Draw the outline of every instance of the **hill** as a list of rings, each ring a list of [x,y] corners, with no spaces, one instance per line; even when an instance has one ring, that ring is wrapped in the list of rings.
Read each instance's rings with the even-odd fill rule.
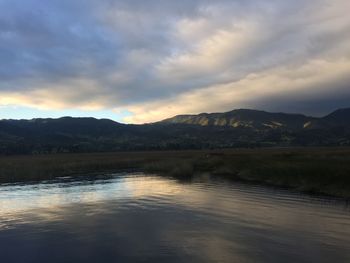
[[[223,113],[204,113],[196,115],[179,115],[162,121],[163,123],[184,124],[188,124],[206,126],[216,126],[240,128],[267,129],[285,129],[296,130],[303,129],[306,123],[315,120],[315,118],[305,116],[301,114],[272,113],[257,110],[239,109]]]
[[[274,113],[255,110],[240,109],[222,113],[204,113],[196,115],[179,115],[156,123],[141,125],[128,125],[105,119],[64,117],[57,119],[7,120],[0,120],[0,154],[29,154],[67,152],[97,152],[143,150],[209,149],[216,148],[251,147],[259,147],[318,146],[337,146],[350,145],[350,109],[340,109],[322,118],[311,117],[300,114]]]
[[[326,116],[323,118],[322,119],[328,123],[334,126],[345,126],[349,127],[350,125],[350,108],[346,108],[344,109],[339,109]]]

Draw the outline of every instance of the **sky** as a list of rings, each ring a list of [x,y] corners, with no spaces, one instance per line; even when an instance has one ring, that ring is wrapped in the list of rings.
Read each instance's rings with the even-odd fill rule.
[[[24,119],[41,117],[86,116],[111,119],[127,123],[144,123],[156,121],[179,114],[192,114],[204,112],[219,112],[242,108],[260,109],[277,112],[296,112],[316,116],[322,116],[338,108],[350,107],[350,0],[137,0],[0,0],[0,118]]]

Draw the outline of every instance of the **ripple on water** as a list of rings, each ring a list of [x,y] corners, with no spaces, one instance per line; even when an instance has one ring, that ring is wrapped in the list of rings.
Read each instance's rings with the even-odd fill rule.
[[[343,202],[333,199],[303,195],[285,190],[212,179],[208,178],[184,183],[172,178],[140,174],[116,174],[105,179],[101,178],[94,180],[90,178],[76,180],[68,177],[36,184],[11,184],[0,186],[0,248],[4,262],[47,262],[60,262],[68,258],[75,262],[83,261],[88,262],[119,260],[125,262],[145,261],[154,262],[312,262],[350,262],[350,212]]]

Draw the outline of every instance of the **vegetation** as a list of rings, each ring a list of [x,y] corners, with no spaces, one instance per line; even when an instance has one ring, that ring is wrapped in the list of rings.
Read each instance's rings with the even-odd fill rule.
[[[10,120],[0,120],[0,155],[69,153],[104,152],[124,151],[169,150],[235,148],[239,147],[252,148],[264,147],[327,146],[350,146],[350,109],[338,110],[323,118],[316,118],[295,114],[271,113],[254,110],[236,110],[225,113],[206,114],[179,116],[156,123],[140,125],[127,125],[104,119],[100,120],[92,118],[72,118],[68,117],[56,119]]]
[[[246,149],[228,150],[184,151],[167,151],[108,153],[82,154],[62,154],[27,156],[9,156],[0,158],[0,182],[5,183],[23,181],[44,180],[64,176],[76,176],[94,173],[98,174],[122,171],[142,171],[179,177],[188,179],[197,174],[209,173],[215,176],[224,176],[231,179],[248,181],[290,188],[313,193],[319,193],[342,197],[350,198],[350,148],[272,148],[250,150]]]

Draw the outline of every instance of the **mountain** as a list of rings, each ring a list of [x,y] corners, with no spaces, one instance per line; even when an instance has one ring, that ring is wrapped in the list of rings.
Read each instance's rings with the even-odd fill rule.
[[[180,115],[155,123],[140,125],[128,125],[105,119],[64,117],[57,119],[7,120],[0,120],[0,154],[27,154],[69,152],[103,152],[110,151],[190,149],[244,147],[297,146],[327,146],[350,145],[350,109],[340,109],[322,118],[310,117],[300,114],[273,113],[256,110],[239,109],[223,113],[204,113],[196,115]]]
[[[303,129],[306,123],[313,121],[316,118],[309,117],[299,114],[271,113],[257,110],[239,109],[223,113],[204,113],[196,115],[179,115],[162,121],[163,123],[182,124],[186,124],[206,126],[216,126],[240,128],[267,129],[285,129],[296,130]]]
[[[114,121],[106,119],[84,118],[62,117],[63,118],[53,119],[50,118],[46,119],[18,120],[4,120],[0,122],[12,127],[17,127],[29,133],[50,134],[56,133],[57,134],[61,133],[64,134],[64,133],[87,134],[101,135],[112,134],[120,130],[119,129],[125,125]]]
[[[343,109],[339,109],[326,116],[323,118],[322,119],[328,123],[334,126],[345,126],[349,127],[350,125],[350,108],[345,108]]]

